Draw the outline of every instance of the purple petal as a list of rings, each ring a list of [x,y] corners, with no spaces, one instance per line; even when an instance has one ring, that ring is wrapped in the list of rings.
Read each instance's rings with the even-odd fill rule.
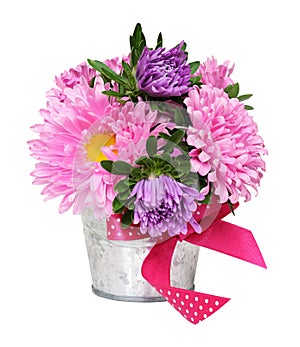
[[[143,233],[147,232],[154,237],[166,232],[171,236],[187,232],[187,223],[191,220],[192,215],[196,208],[195,200],[204,197],[196,189],[186,186],[170,177],[162,174],[161,176],[149,179],[140,180],[135,186],[131,195],[136,197],[135,204],[134,223],[140,223],[141,229]],[[198,233],[199,227],[195,227]]]

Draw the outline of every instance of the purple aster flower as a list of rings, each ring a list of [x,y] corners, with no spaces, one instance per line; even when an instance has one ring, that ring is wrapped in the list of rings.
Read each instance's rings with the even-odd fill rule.
[[[191,77],[190,68],[187,62],[187,57],[185,53],[182,49],[184,42],[182,41],[179,45],[165,52],[165,48],[160,48],[153,50],[151,50],[145,47],[141,55],[137,64],[136,77],[139,89],[148,94],[155,97],[163,97],[180,96],[186,93],[190,90],[190,79]]]
[[[135,196],[134,223],[136,224],[140,223],[140,229],[143,234],[147,233],[154,237],[159,236],[166,231],[171,236],[177,235],[181,233],[186,234],[188,221],[193,226],[196,232],[201,232],[201,227],[194,219],[193,214],[197,206],[195,200],[201,200],[205,197],[195,189],[187,186],[166,175],[162,175],[158,177],[151,177],[139,181],[135,186],[130,196]]]

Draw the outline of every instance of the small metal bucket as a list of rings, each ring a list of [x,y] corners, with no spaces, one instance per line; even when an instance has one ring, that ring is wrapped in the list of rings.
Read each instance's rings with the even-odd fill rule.
[[[125,301],[148,302],[162,301],[166,300],[143,278],[141,272],[142,263],[152,247],[156,243],[151,239],[143,239],[131,241],[112,241],[107,239],[107,229],[106,220],[96,220],[91,210],[85,210],[82,215],[82,219],[92,279],[92,289],[95,294],[99,296],[111,299]],[[198,258],[199,247],[182,241],[178,243],[175,249],[171,266],[171,285],[175,287],[187,289],[194,289],[194,281]]]

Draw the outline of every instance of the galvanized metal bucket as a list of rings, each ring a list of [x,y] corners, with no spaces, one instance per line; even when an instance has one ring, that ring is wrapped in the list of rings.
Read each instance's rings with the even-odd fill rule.
[[[142,264],[145,258],[155,243],[155,240],[149,238],[145,239],[125,241],[116,241],[108,240],[107,235],[107,225],[105,219],[100,220],[96,220],[91,210],[85,210],[82,214],[83,229],[85,237],[92,279],[92,289],[95,294],[99,296],[111,299],[125,301],[149,302],[162,301],[166,300],[143,278],[141,271]],[[194,289],[194,281],[198,258],[199,248],[191,244],[184,242],[178,242],[173,256],[171,268],[171,285],[179,288],[190,289]]]

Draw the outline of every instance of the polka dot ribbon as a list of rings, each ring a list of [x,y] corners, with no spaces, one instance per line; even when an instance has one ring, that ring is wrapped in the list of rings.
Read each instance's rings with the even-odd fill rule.
[[[202,227],[203,232],[199,234],[195,232],[191,225],[188,226],[188,233],[185,235],[181,234],[156,243],[152,248],[143,263],[141,271],[144,278],[186,319],[191,323],[196,324],[212,315],[231,299],[171,286],[170,273],[172,258],[177,242],[185,241],[195,245],[205,247],[237,258],[262,267],[266,268],[264,260],[251,231],[221,220],[230,213],[230,209],[227,204],[221,205],[214,203],[207,209],[208,205],[200,205],[193,216]],[[114,226],[113,230],[117,237],[122,237],[117,235],[120,225],[118,221]],[[132,233],[136,233],[135,237],[146,237],[143,235],[138,235],[138,229],[136,226],[134,230],[129,228]],[[133,238],[134,234],[130,236],[128,231],[128,237]],[[112,217],[117,221],[119,217]],[[113,238],[112,233],[109,237]],[[234,208],[238,207],[237,203]]]
[[[215,312],[231,299],[224,298],[217,296],[201,293],[191,291],[187,294],[187,290],[166,286],[161,286],[158,290],[173,307],[185,318],[192,323],[196,324],[203,320],[207,318]]]
[[[120,226],[121,218],[122,218],[122,214],[114,214],[108,219],[107,224],[107,238],[110,240],[120,240],[124,241],[137,240],[147,238],[150,236],[146,234],[144,234],[140,233],[140,229],[138,226],[132,225],[126,229],[122,229]]]

